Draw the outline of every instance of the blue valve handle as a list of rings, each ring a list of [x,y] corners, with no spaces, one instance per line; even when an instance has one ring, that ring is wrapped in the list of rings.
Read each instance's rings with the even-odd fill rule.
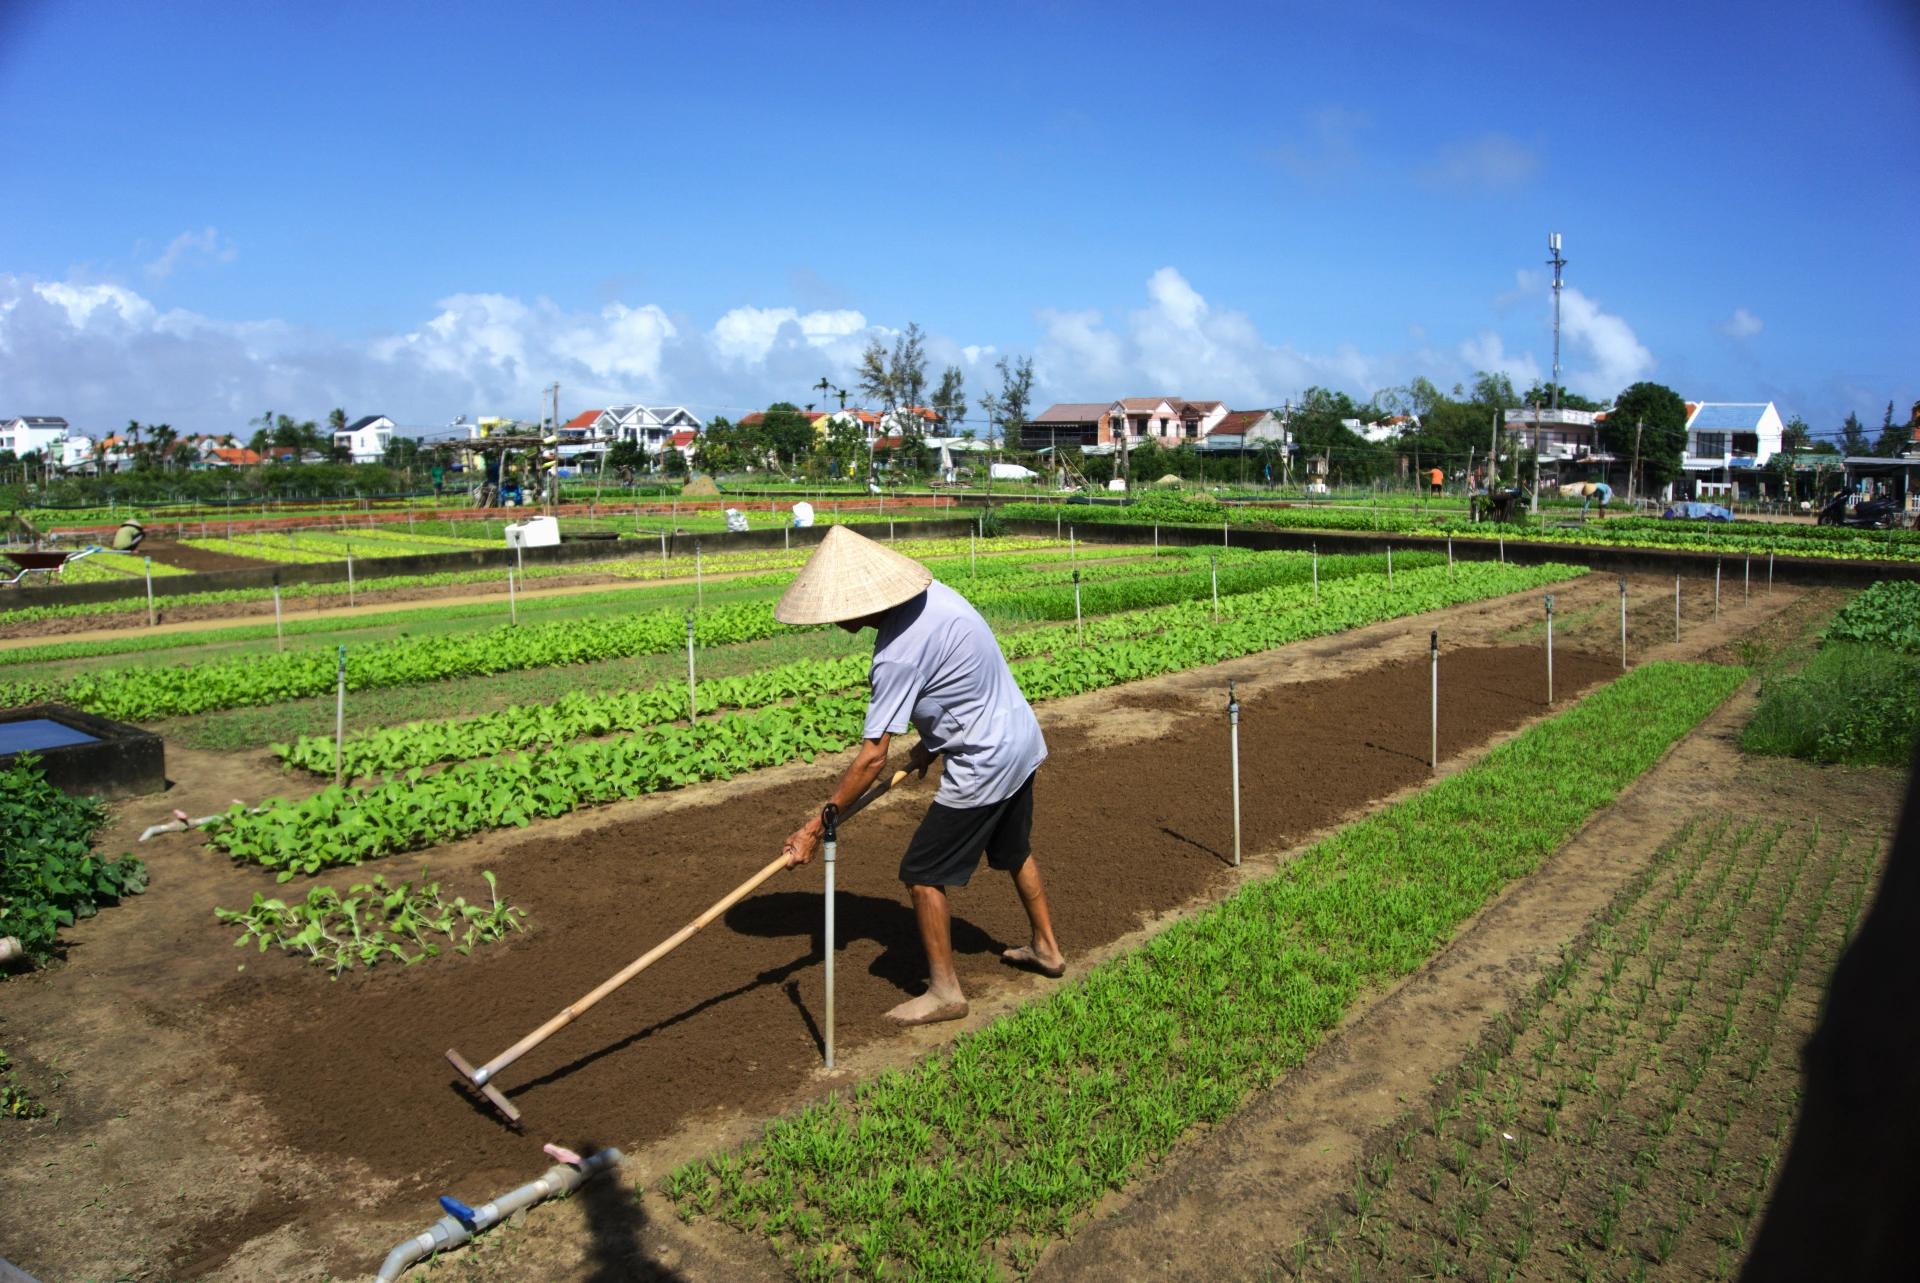
[[[476,1214],[475,1210],[451,1196],[443,1195],[439,1197],[439,1203],[445,1211],[470,1231],[475,1230]]]

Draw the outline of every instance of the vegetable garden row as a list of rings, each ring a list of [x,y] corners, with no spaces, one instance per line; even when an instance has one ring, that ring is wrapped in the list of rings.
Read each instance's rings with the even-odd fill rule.
[[[300,802],[272,804],[258,814],[236,806],[213,832],[212,842],[235,857],[280,870],[282,878],[377,857],[573,810],[844,749],[860,736],[865,704],[864,694],[817,697],[686,725],[657,725],[633,734],[555,746],[536,753],[473,761],[427,775],[417,765],[370,789],[331,786]],[[1361,573],[1315,585],[1289,584],[1222,599],[1218,623],[1209,603],[1188,601],[1109,618],[1083,630],[1067,624],[1020,635],[1007,649],[1024,693],[1039,702],[1253,653],[1307,638],[1575,577],[1579,567],[1476,565],[1405,571],[1391,589],[1379,575]],[[447,751],[445,735],[427,729],[422,740]]]
[[[684,556],[660,557],[641,543],[632,557],[593,563],[529,564],[517,572],[525,583],[590,575],[644,581],[689,578],[696,573],[694,560]],[[375,600],[380,594],[417,589],[473,585],[502,586],[503,574],[498,568],[383,577],[358,583],[355,596]],[[810,548],[715,551],[698,558],[706,573],[717,575],[783,568],[798,569],[810,554]],[[144,598],[118,601],[0,609],[0,627],[27,625],[51,619],[146,612]],[[272,588],[250,588],[167,595],[159,604],[162,610],[177,606],[214,606],[272,602]],[[919,558],[948,557],[968,551],[968,540],[948,538],[902,538],[892,544],[899,552]],[[348,583],[283,584],[280,597],[289,604],[311,599],[347,599]],[[981,546],[982,556],[1054,547],[1061,541],[1002,537]],[[1137,556],[1138,549],[1104,549],[1104,555]],[[155,563],[155,575],[188,573]],[[139,558],[122,558],[135,566],[126,573],[138,573]]]
[[[1221,524],[1250,529],[1414,534],[1476,540],[1680,550],[1687,552],[1793,556],[1847,560],[1920,560],[1920,530],[1868,531],[1808,524],[1749,521],[1695,522],[1646,517],[1616,517],[1570,526],[1473,522],[1456,515],[1437,517],[1396,509],[1373,511],[1223,505],[1209,499],[1153,495],[1125,506],[1070,508],[1075,524],[1127,523],[1192,524],[1219,528]],[[1015,504],[997,509],[1007,519],[1054,521],[1059,510],[1049,505]]]
[[[665,1186],[685,1217],[713,1216],[772,1239],[801,1278],[921,1276],[978,1280],[1026,1272],[1049,1242],[1069,1234],[1104,1195],[1126,1184],[1197,1124],[1219,1121],[1303,1059],[1364,993],[1416,968],[1503,886],[1525,875],[1741,684],[1744,669],[1659,662],[1640,668],[1419,795],[1342,830],[1234,897],[906,1070],[890,1072],[771,1125],[754,1144],[676,1169]]]
[[[527,625],[503,624],[464,633],[406,636],[355,648],[349,665],[348,689],[367,690],[443,679],[673,651],[685,643],[687,614],[677,606],[630,614]],[[0,703],[24,703],[55,698],[110,717],[144,720],[321,695],[334,688],[336,652],[332,647],[311,647],[268,655],[250,655],[177,666],[145,665],[81,674],[55,686],[20,682],[0,687]],[[1034,569],[1021,564],[992,562],[984,579],[968,577],[968,562],[929,562],[985,612],[1001,617],[1060,619],[1075,614],[1074,568]],[[1196,558],[1190,555],[1113,566],[1079,592],[1084,612],[1101,613],[1187,599],[1208,589],[1214,571],[1188,567]],[[774,620],[770,602],[715,606],[694,614],[694,641],[702,648],[760,639],[790,631]],[[1314,573],[1300,557],[1242,553],[1220,568],[1221,591],[1231,594],[1302,579]],[[1327,559],[1330,575],[1362,573],[1381,559]],[[781,585],[791,576],[775,571],[756,586]],[[65,654],[58,645],[36,649],[36,659]],[[1407,566],[1436,563],[1429,554],[1401,560]]]

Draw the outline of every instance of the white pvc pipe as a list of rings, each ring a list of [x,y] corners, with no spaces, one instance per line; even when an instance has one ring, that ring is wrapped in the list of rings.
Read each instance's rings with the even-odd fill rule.
[[[837,837],[830,837],[824,845],[825,886],[824,927],[825,987],[824,1032],[824,1053],[825,1069],[832,1070],[835,1066],[835,949],[836,927],[835,917],[837,846]]]
[[[1230,728],[1233,822],[1233,867],[1240,867],[1242,856],[1242,835],[1240,789],[1240,762],[1238,733],[1240,705],[1232,682],[1229,682],[1229,709]]]
[[[427,1229],[391,1249],[376,1277],[378,1283],[391,1283],[422,1257],[466,1243],[477,1234],[532,1205],[559,1193],[570,1193],[595,1174],[624,1161],[619,1149],[608,1147],[584,1158],[578,1166],[558,1162],[537,1179],[473,1210],[471,1222],[465,1222],[448,1213]]]

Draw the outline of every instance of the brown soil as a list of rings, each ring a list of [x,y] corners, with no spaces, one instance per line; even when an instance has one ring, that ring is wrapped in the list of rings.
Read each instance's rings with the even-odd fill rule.
[[[203,918],[211,903],[242,904],[259,878],[219,866],[202,869],[200,907],[172,925],[163,949],[166,987],[153,986],[154,968],[86,957],[10,990],[9,1045],[40,1029],[74,1017],[70,990],[90,972],[86,1022],[135,1020],[167,1030],[205,1029],[222,1055],[207,1102],[179,1102],[180,1121],[217,1129],[264,1169],[249,1202],[211,1218],[185,1211],[168,1229],[174,1269],[191,1277],[220,1267],[235,1250],[305,1213],[322,1191],[301,1186],[317,1172],[350,1179],[380,1203],[413,1210],[440,1190],[490,1191],[522,1180],[539,1139],[601,1137],[629,1145],[662,1138],[697,1115],[784,1107],[830,1084],[818,1071],[820,868],[778,880],[502,1076],[527,1121],[519,1136],[454,1091],[444,1049],[486,1058],[682,924],[749,872],[820,799],[819,767],[814,776],[555,839],[505,844],[491,861],[511,899],[530,910],[532,930],[505,945],[407,970],[383,969],[334,982],[286,957],[224,953],[233,932]],[[1230,879],[1224,726],[1217,712],[1193,715],[1194,700],[1133,696],[1127,703],[1161,729],[1153,738],[1108,745],[1072,726],[1052,729],[1053,758],[1041,775],[1035,842],[1071,961],[1082,966],[1096,949]],[[1425,777],[1427,666],[1403,661],[1329,681],[1279,685],[1247,699],[1242,728],[1248,850],[1279,847],[1354,808]],[[921,956],[893,866],[927,795],[925,785],[873,808],[847,829],[839,871],[838,1041],[856,1063],[866,1042],[925,1044],[940,1034],[896,1035],[880,1016],[920,983]],[[1443,756],[1472,747],[1542,712],[1537,649],[1465,649],[1448,657],[1442,701]],[[955,937],[963,980],[985,1008],[999,990],[1031,991],[1032,982],[997,963],[998,949],[1023,940],[1024,919],[1003,880],[986,873],[955,897]],[[1608,660],[1561,653],[1556,675],[1567,695],[1614,672]],[[34,1265],[37,1230],[12,1225],[7,1236]],[[1115,785],[1149,778],[1153,789]]]
[[[531,1058],[502,1076],[527,1110],[528,1137],[503,1140],[451,1091],[444,1046],[486,1057],[680,923],[661,907],[619,894],[637,876],[656,891],[671,866],[714,895],[760,862],[756,851],[813,807],[835,763],[821,761],[572,815],[520,834],[488,834],[431,851],[433,875],[471,898],[482,867],[498,869],[508,896],[534,912],[533,931],[488,955],[332,984],[288,958],[236,952],[210,910],[278,891],[258,870],[235,869],[181,834],[141,847],[155,878],[148,894],[74,928],[66,964],[6,984],[0,1040],[63,1121],[0,1127],[0,1243],[48,1279],[161,1271],[161,1277],[315,1278],[325,1266],[361,1268],[432,1215],[431,1191],[484,1198],[544,1167],[538,1140],[621,1144],[632,1156],[618,1189],[655,1181],[672,1164],[740,1140],[766,1108],[786,1108],[827,1088],[801,1006],[817,999],[817,869],[750,902],[556,1039],[555,1058],[583,1062],[562,1078]],[[1539,711],[1539,651],[1526,632],[1540,605],[1532,594],[1449,609],[1041,707],[1055,755],[1045,773],[1039,850],[1075,969],[1133,945],[1185,908],[1270,870],[1312,823],[1333,824],[1423,781],[1426,630],[1438,625],[1445,645],[1443,775]],[[842,875],[853,938],[840,953],[842,1081],[898,1066],[1046,988],[1048,982],[997,967],[981,942],[1014,939],[1022,924],[1009,892],[990,874],[958,900],[974,1014],[962,1025],[874,1037],[873,1013],[916,979],[917,945],[901,945],[893,858],[926,793],[885,800],[848,829]],[[678,1226],[655,1192],[641,1200],[579,1198],[548,1206],[438,1267],[462,1278],[650,1277],[653,1265],[686,1269],[692,1277],[752,1278],[771,1268],[761,1245],[710,1225]],[[171,751],[169,795],[119,806],[107,845],[115,850],[176,804],[195,816],[283,784],[249,758]],[[1558,677],[1564,691],[1586,678],[1570,652],[1613,645],[1613,581],[1592,577],[1561,590]],[[1769,618],[1794,592],[1688,626],[1684,647],[1639,632],[1643,599],[1670,603],[1671,583],[1633,581],[1633,659],[1692,656]],[[1230,676],[1246,701],[1248,863],[1239,876],[1225,868],[1223,696]],[[1466,652],[1502,638],[1524,641],[1505,709],[1467,709],[1480,676]],[[1405,716],[1374,727],[1368,682],[1350,679],[1397,660],[1406,667],[1380,700]],[[1195,805],[1161,813],[1162,778],[1186,780]],[[1258,784],[1262,755],[1285,762],[1271,795]],[[1301,761],[1312,761],[1317,796],[1291,783]],[[400,1011],[417,1011],[427,1026],[391,1035]],[[417,991],[475,1011],[430,1012]],[[1106,889],[1114,860],[1134,907]],[[307,1073],[267,1063],[287,1054],[309,1058]],[[332,1030],[332,1042],[300,1032],[293,1021]],[[575,1080],[600,1083],[605,1097],[590,1102]],[[1349,779],[1336,767],[1336,746],[1353,756]],[[385,868],[396,879],[419,867],[406,858]],[[664,977],[686,997],[677,1005],[654,982]],[[1122,842],[1094,842],[1133,824]],[[66,1214],[86,1204],[84,1230]]]
[[[522,1159],[526,1143],[448,1090],[443,1049],[486,1057],[690,919],[752,871],[820,798],[817,783],[777,786],[715,807],[686,807],[646,824],[612,825],[564,842],[528,841],[495,865],[539,928],[510,947],[415,974],[383,970],[340,983],[300,975],[302,1021],[288,1024],[286,967],[257,966],[218,995],[244,1085],[284,1110],[275,1134],[282,1143],[436,1181]],[[814,868],[769,885],[575,1027],[523,1059],[502,1081],[532,1127],[654,1140],[699,1110],[780,1106],[819,1061],[821,873]],[[1056,735],[1037,790],[1035,843],[1071,958],[1134,929],[1145,916],[1180,906],[1224,873],[1231,844],[1221,720],[1143,699],[1143,706],[1179,718],[1155,740],[1097,750],[1083,734]],[[1425,776],[1427,671],[1402,662],[1365,675],[1297,687],[1251,702],[1243,714],[1246,842],[1257,850],[1282,844],[1369,800]],[[849,1049],[892,1033],[882,1014],[923,985],[922,958],[894,864],[921,815],[920,797],[902,797],[849,826],[839,867],[838,1042]],[[1451,657],[1442,752],[1451,754],[1540,713],[1538,654],[1519,650],[1473,650]],[[1024,916],[1000,879],[987,875],[954,896],[954,940],[964,984],[990,989],[1004,976],[999,950],[1024,941]],[[1614,675],[1606,661],[1562,656],[1568,692]],[[368,1052],[329,1066],[328,1049],[352,1045]],[[1149,779],[1155,789],[1115,789],[1115,781]]]
[[[194,572],[252,569],[266,563],[266,559],[249,558],[193,546],[170,540],[150,540],[143,545],[142,552],[150,554],[156,562]]]

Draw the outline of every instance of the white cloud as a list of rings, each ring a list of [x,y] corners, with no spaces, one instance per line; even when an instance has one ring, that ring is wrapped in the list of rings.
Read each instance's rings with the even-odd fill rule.
[[[832,347],[834,342],[868,329],[864,314],[852,309],[823,310],[801,313],[793,308],[764,308],[741,306],[722,315],[712,328],[713,345],[721,357],[731,360],[746,362],[764,362],[777,342],[799,343],[818,348]]]
[[[1265,340],[1245,313],[1213,307],[1175,268],[1157,270],[1146,283],[1149,306],[1128,313],[1121,326],[1109,326],[1101,313],[1093,310],[1044,310],[1037,315],[1044,332],[1035,350],[1036,381],[1045,394],[1057,400],[1087,401],[1119,396],[1162,395],[1224,399],[1239,407],[1276,406],[1313,384],[1370,391],[1381,374],[1381,363],[1344,344],[1327,353],[1311,354]]]
[[[805,402],[821,377],[850,388],[860,349],[871,339],[890,342],[895,332],[852,310],[741,306],[705,325],[652,303],[570,311],[551,301],[481,291],[448,296],[400,331],[353,342],[279,320],[228,321],[156,305],[126,285],[84,280],[49,281],[0,273],[0,382],[19,413],[58,413],[95,432],[130,418],[170,422],[183,431],[237,431],[267,407],[317,419],[333,407],[388,414],[412,431],[442,425],[458,414],[532,415],[548,383],[561,383],[563,412],[626,401],[687,404],[705,416],[738,414],[782,398]],[[930,375],[951,362],[966,369],[970,401],[999,384],[992,362],[1004,353],[1032,351],[1038,400],[1094,401],[1131,394],[1221,398],[1242,409],[1278,405],[1316,384],[1363,396],[1422,374],[1445,388],[1481,369],[1499,370],[1521,385],[1541,376],[1538,357],[1510,349],[1500,329],[1436,338],[1415,327],[1406,351],[1365,351],[1345,341],[1308,348],[1262,334],[1250,315],[1213,301],[1170,265],[1143,281],[1140,306],[1119,312],[1063,308],[1040,309],[1036,343],[987,344],[929,335]],[[1569,387],[1604,398],[1646,374],[1655,363],[1626,322],[1571,288],[1563,297]]]
[[[1532,355],[1508,353],[1500,335],[1488,329],[1461,343],[1458,350],[1462,360],[1475,372],[1483,371],[1504,374],[1511,380],[1517,390],[1523,390],[1541,378],[1540,366]]]
[[[1568,350],[1586,355],[1587,363],[1581,370],[1562,370],[1568,387],[1594,398],[1611,398],[1631,384],[1647,377],[1658,364],[1648,349],[1639,342],[1632,328],[1622,317],[1603,311],[1597,302],[1573,287],[1563,288],[1562,306],[1563,340]]]
[[[1507,134],[1491,132],[1445,145],[1417,175],[1418,180],[1429,189],[1468,192],[1509,190],[1525,185],[1539,169],[1539,158],[1534,149]]]
[[[1728,319],[1718,324],[1716,328],[1720,333],[1736,339],[1746,339],[1760,333],[1764,327],[1764,321],[1744,307],[1737,307]]]
[[[197,232],[182,232],[173,239],[159,257],[145,264],[145,272],[149,278],[157,282],[166,278],[183,265],[190,262],[230,263],[236,258],[237,250],[230,242],[221,237],[216,228],[209,226]]]

